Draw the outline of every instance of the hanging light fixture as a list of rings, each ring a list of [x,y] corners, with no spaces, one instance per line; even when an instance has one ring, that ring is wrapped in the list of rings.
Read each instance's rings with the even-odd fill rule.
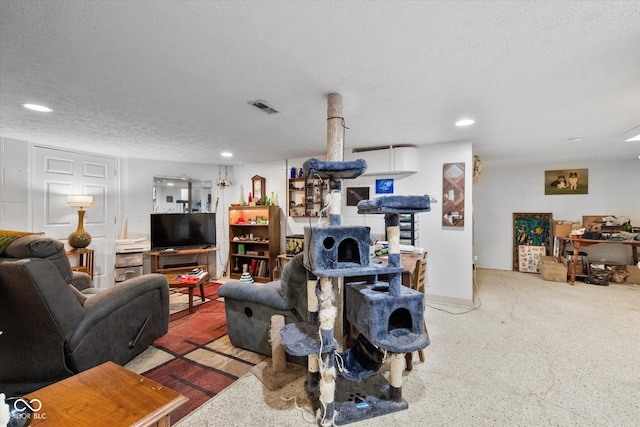
[[[72,207],[78,207],[78,225],[76,230],[68,236],[69,245],[74,248],[86,248],[91,242],[91,235],[84,230],[84,226],[83,224],[85,211],[84,208],[90,207],[93,203],[93,196],[87,195],[71,195],[67,197],[67,203]]]

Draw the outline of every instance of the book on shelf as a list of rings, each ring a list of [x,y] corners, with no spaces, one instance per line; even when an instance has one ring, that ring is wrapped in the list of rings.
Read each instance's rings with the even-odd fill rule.
[[[252,259],[250,265],[249,269],[249,273],[252,277],[253,276],[255,275],[258,262],[257,259]]]
[[[264,260],[261,260],[259,264],[258,272],[258,276],[263,277],[267,277],[268,275],[268,261]]]

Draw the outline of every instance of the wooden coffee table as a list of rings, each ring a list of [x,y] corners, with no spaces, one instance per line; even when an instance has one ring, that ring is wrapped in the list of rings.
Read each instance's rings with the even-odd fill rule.
[[[32,401],[37,398],[41,404],[30,425],[73,426],[166,426],[170,426],[170,414],[189,399],[173,390],[126,369],[112,362],[107,362],[103,364],[28,394],[23,398],[31,400],[37,408],[37,402]]]
[[[201,297],[203,302],[205,301],[204,290],[204,284],[208,282],[209,278],[209,274],[205,273],[198,281],[188,282],[180,282],[178,279],[179,274],[175,273],[164,273],[164,276],[168,279],[170,288],[188,288],[189,302],[189,312],[193,314],[193,304],[194,288],[199,285],[200,289]]]

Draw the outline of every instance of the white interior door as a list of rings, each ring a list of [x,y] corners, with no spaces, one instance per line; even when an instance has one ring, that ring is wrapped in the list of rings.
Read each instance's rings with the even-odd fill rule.
[[[96,287],[111,287],[114,283],[114,267],[116,226],[115,221],[116,187],[116,159],[112,158],[60,150],[46,147],[34,146],[32,176],[33,224],[34,231],[41,231],[54,238],[66,241],[68,235],[76,229],[78,224],[77,208],[70,207],[67,203],[67,195],[92,195],[94,199],[93,205],[85,209],[84,228],[93,238],[88,248],[95,250],[94,271],[94,283]]]

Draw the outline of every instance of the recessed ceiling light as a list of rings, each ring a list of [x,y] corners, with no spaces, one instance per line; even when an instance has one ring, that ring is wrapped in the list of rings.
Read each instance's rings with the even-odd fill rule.
[[[223,157],[231,157],[234,155],[230,152],[222,152],[221,155]]]
[[[635,136],[624,141],[627,142],[635,142],[640,141],[640,134],[639,134]]]
[[[54,112],[51,108],[44,106],[39,105],[35,104],[25,103],[21,105],[27,109],[34,111],[43,112]]]
[[[471,125],[475,123],[475,120],[471,119],[461,119],[454,124],[457,126],[462,127]]]
[[[583,138],[581,136],[577,136],[575,137],[569,138],[569,141],[572,142],[578,142],[582,141]]]

